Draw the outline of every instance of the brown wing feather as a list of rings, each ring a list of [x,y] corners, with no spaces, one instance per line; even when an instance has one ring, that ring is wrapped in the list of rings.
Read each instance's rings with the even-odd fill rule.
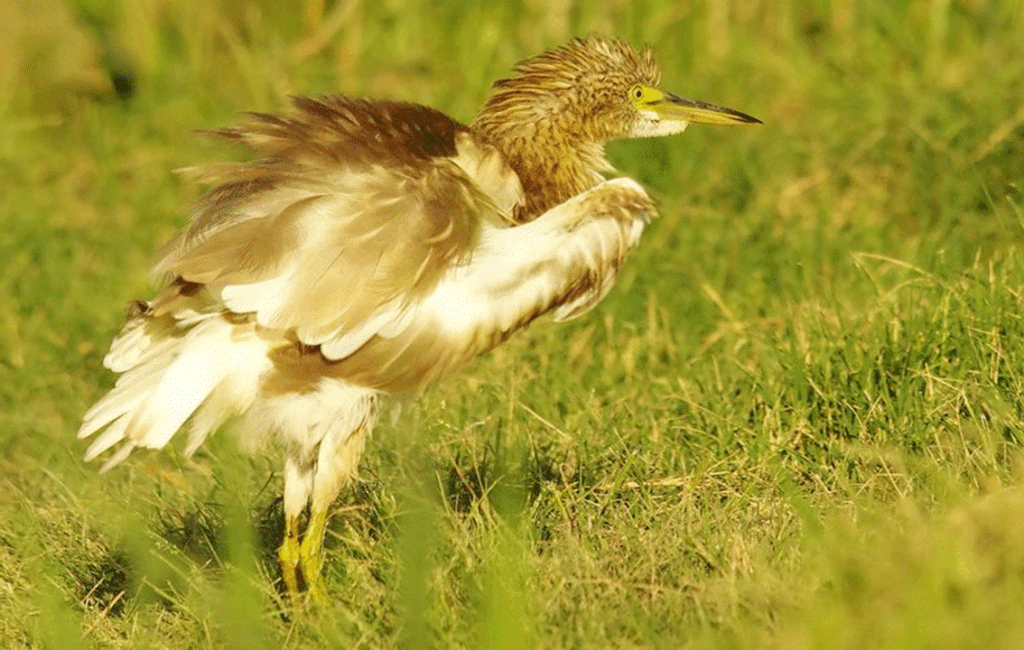
[[[175,259],[216,232],[252,218],[267,218],[267,211],[277,213],[295,200],[333,191],[332,177],[343,171],[365,171],[376,166],[412,175],[423,172],[434,158],[456,156],[455,136],[468,128],[435,110],[425,106],[397,102],[371,101],[341,96],[331,96],[316,100],[300,97],[293,100],[295,109],[290,115],[251,113],[252,121],[242,126],[211,131],[211,135],[240,142],[259,157],[255,161],[209,165],[188,170],[201,180],[215,186],[195,207],[191,223],[168,247],[157,268],[158,272],[169,271]]]
[[[431,290],[445,268],[469,254],[483,218],[501,220],[499,209],[453,158],[459,154],[455,138],[467,128],[432,109],[418,105],[332,97],[319,100],[296,99],[294,112],[285,116],[255,115],[249,124],[217,133],[244,143],[260,157],[254,162],[215,165],[205,172],[208,179],[221,183],[197,204],[192,223],[168,248],[155,270],[220,291],[233,311],[255,312],[262,325],[296,330],[299,340],[318,343],[356,328],[384,310],[397,310]]]

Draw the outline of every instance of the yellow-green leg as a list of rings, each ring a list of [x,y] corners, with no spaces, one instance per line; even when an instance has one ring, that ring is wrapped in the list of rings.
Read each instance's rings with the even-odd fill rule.
[[[279,564],[283,581],[290,598],[295,601],[299,594],[298,570],[301,562],[301,549],[299,541],[299,518],[295,516],[286,516],[284,540],[278,551]]]
[[[323,554],[323,543],[327,520],[327,511],[312,511],[303,539],[299,548],[299,566],[310,598],[317,604],[325,604],[327,600],[322,578]]]
[[[283,582],[290,599],[297,604],[300,594],[303,577],[301,573],[300,519],[308,503],[312,489],[313,471],[311,467],[292,458],[288,458],[285,463],[284,472],[284,501],[285,527],[284,538],[278,550],[279,565]]]
[[[343,436],[329,436],[321,441],[315,462],[292,458],[286,458],[284,476],[285,536],[278,553],[282,579],[289,596],[294,604],[299,602],[302,586],[307,591],[311,600],[319,605],[328,602],[322,577],[323,545],[329,511],[342,486],[354,476],[375,412],[375,400],[371,399],[366,405],[366,419],[359,427]],[[309,519],[300,541],[299,520],[308,503],[310,510]]]
[[[368,426],[362,426],[351,433],[338,444],[331,444],[334,440],[325,440],[321,445],[313,478],[310,502],[310,515],[299,550],[299,566],[310,598],[317,603],[325,603],[327,599],[322,576],[323,556],[323,546],[329,512],[343,485],[351,480],[356,471],[368,432]]]

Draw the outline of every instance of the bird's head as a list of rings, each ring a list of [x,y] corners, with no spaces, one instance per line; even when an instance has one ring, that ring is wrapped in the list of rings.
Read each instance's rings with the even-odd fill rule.
[[[604,142],[618,138],[660,136],[682,132],[690,123],[732,124],[760,122],[747,114],[702,102],[686,99],[659,89],[660,75],[650,46],[639,52],[623,42],[596,36],[586,37],[517,64],[514,77],[495,82],[494,91],[470,127],[475,137],[499,150],[515,172],[525,193],[525,204],[515,218],[524,222],[604,180],[602,173],[613,169],[604,156]]]
[[[477,129],[506,131],[503,135],[527,139],[553,137],[564,140],[566,144],[601,143],[616,138],[661,136],[681,132],[691,123],[722,124],[760,123],[756,118],[734,110],[699,101],[687,99],[659,89],[660,75],[651,47],[639,52],[624,42],[593,35],[585,39],[579,39],[517,64],[515,76],[495,82],[495,92],[482,109],[476,121]]]

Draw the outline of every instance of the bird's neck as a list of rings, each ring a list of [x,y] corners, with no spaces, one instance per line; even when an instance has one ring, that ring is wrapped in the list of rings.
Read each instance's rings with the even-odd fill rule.
[[[519,178],[525,197],[525,204],[519,208],[513,216],[517,222],[530,221],[546,211],[591,188],[603,180],[601,172],[613,170],[605,158],[603,145],[579,134],[560,129],[557,124],[541,122],[510,125],[479,118],[472,126],[474,137],[498,149]]]

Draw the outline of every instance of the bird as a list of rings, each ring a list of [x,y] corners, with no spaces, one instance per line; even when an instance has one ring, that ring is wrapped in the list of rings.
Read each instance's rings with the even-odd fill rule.
[[[193,206],[188,224],[158,255],[153,274],[165,285],[150,301],[135,300],[102,363],[119,376],[113,388],[85,413],[78,438],[94,436],[84,460],[106,456],[101,471],[110,470],[139,448],[162,449],[180,430],[188,431],[183,451],[191,456],[214,431],[232,428],[247,446],[275,448],[283,459],[284,538],[277,552],[283,588],[291,598],[325,602],[323,540],[332,504],[354,476],[383,398],[419,393],[543,315],[561,323],[588,311],[605,296],[656,209],[645,190],[633,179],[616,176],[603,151],[607,140],[680,134],[690,123],[730,125],[761,122],[748,114],[663,91],[652,47],[637,49],[623,41],[592,33],[518,63],[510,77],[498,80],[473,121],[467,125],[422,104],[338,96],[295,97],[286,113],[250,113],[242,125],[208,132],[250,151],[250,160],[196,166],[185,171],[210,188]]]

